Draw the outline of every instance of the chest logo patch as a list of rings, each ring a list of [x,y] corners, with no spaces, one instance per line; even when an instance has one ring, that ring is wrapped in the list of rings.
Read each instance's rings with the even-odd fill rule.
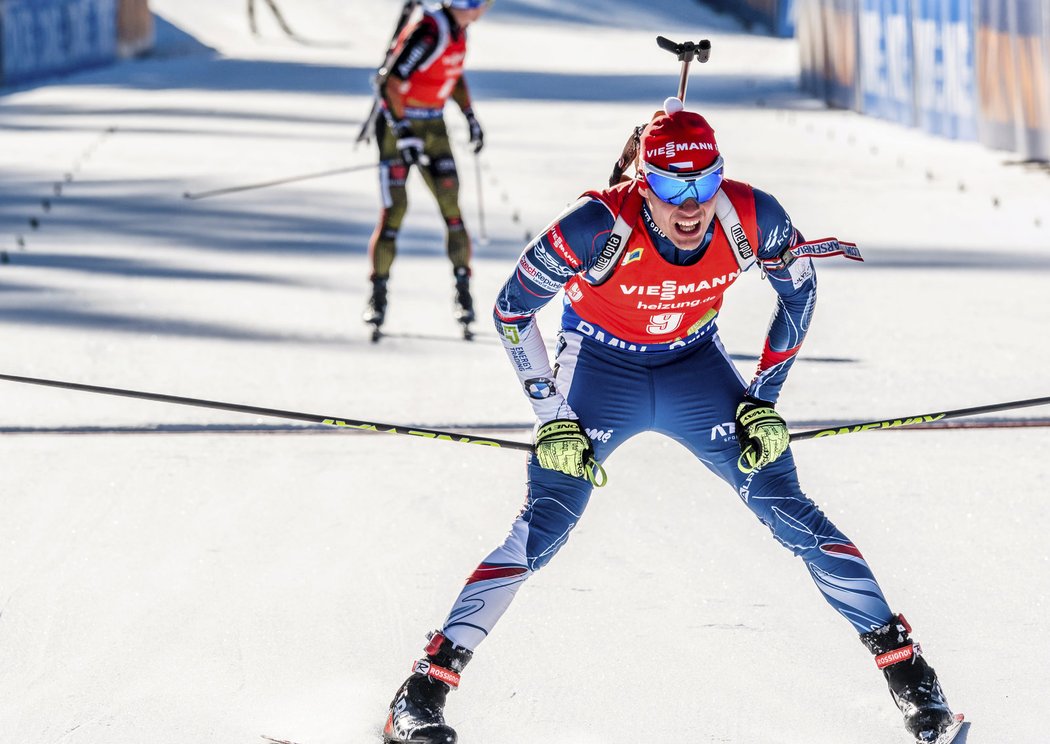
[[[632,262],[641,260],[644,251],[643,247],[628,250],[621,264],[622,265],[626,265],[632,263]]]

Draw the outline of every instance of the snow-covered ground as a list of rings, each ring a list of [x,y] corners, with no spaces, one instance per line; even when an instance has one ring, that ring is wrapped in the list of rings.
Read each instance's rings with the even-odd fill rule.
[[[250,34],[242,0],[152,0],[164,20],[159,55],[0,96],[0,371],[527,440],[531,412],[488,322],[473,344],[458,341],[438,211],[417,180],[391,287],[390,338],[372,346],[359,319],[366,292],[366,243],[378,211],[375,178],[369,170],[207,199],[185,200],[183,194],[368,163],[375,155],[352,142],[369,104],[368,77],[379,60],[401,3],[319,0],[280,3],[306,47],[285,37],[259,2],[260,37]],[[0,382],[0,742],[15,744],[259,744],[264,736],[306,744],[376,742],[388,700],[473,567],[501,538],[524,498],[522,453],[305,426],[273,419]],[[809,238],[834,235],[860,243],[868,262],[823,262],[817,319],[779,405],[790,422],[866,420],[1049,395],[1050,178],[997,153],[825,108],[797,92],[795,43],[745,34],[733,21],[686,0],[500,0],[472,32],[468,72],[488,144],[479,161],[460,147],[465,217],[475,236],[477,303],[487,308],[525,241],[585,189],[603,184],[628,132],[676,91],[679,65],[653,38],[712,39],[712,62],[694,67],[687,100],[714,123],[731,174],[776,194]],[[530,583],[471,665],[447,710],[464,744],[617,744],[642,741],[881,744],[907,741],[883,681],[849,626],[827,607],[801,567],[720,483],[671,442],[651,434],[629,442],[606,463],[611,479],[562,553]],[[1044,744],[1050,627],[1050,466],[1045,428],[868,433],[796,444],[803,486],[867,555],[894,607],[909,617],[953,704],[973,721],[968,744]],[[721,323],[723,340],[749,376],[773,303],[759,276],[746,276],[729,295]],[[467,140],[461,116],[448,113],[458,144]]]

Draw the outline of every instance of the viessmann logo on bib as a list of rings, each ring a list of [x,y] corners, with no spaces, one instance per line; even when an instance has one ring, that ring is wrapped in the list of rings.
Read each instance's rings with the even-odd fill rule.
[[[672,280],[666,280],[660,284],[648,285],[636,285],[620,284],[619,288],[623,295],[641,297],[637,305],[638,309],[674,309],[694,307],[711,299],[709,292],[720,287],[726,287],[740,275],[738,271],[682,285]],[[694,296],[701,293],[706,293],[701,297]],[[654,304],[654,299],[659,304]]]
[[[665,158],[670,159],[683,152],[704,150],[713,151],[717,148],[711,143],[699,142],[676,142],[672,140],[659,148],[646,151],[646,160],[650,159],[661,154]]]

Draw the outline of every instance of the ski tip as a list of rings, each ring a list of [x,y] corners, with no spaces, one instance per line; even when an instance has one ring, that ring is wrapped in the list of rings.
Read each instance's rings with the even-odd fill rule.
[[[953,721],[932,744],[959,744],[964,740],[959,738],[963,731],[968,729],[970,724],[965,722],[965,716],[961,713],[957,713],[953,715]]]

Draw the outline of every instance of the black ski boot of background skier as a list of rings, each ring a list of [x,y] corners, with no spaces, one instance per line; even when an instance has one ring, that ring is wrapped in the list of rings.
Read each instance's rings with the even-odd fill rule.
[[[474,339],[474,333],[471,327],[476,318],[472,296],[470,290],[470,269],[463,267],[454,270],[455,284],[453,301],[454,317],[461,325],[464,339],[469,341]]]
[[[387,278],[372,277],[371,281],[372,285],[372,292],[367,305],[361,317],[366,324],[373,326],[371,337],[373,343],[378,342],[381,336],[381,327],[384,323],[387,304]]]

